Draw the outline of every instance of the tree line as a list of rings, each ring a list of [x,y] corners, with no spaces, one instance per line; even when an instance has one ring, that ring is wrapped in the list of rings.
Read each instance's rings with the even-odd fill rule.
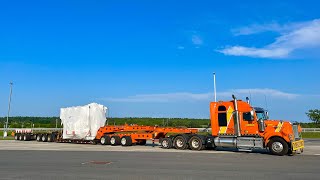
[[[137,118],[139,117],[117,118],[112,117],[107,119],[106,124],[111,125],[137,124],[140,125],[147,125],[154,126],[152,125],[163,126],[181,127],[198,128],[204,128],[209,127],[210,123],[210,119],[199,119],[177,118],[151,118],[145,117]],[[59,117],[23,117],[17,116],[19,117],[9,117],[9,128],[54,128],[56,127],[61,128],[61,122]],[[312,109],[305,113],[311,121],[310,123],[300,123],[303,128],[320,128],[320,109]],[[6,117],[0,117],[0,127],[4,127],[6,121]]]
[[[210,119],[198,119],[176,118],[152,118],[144,117],[140,118],[136,117],[135,118],[129,117],[127,118],[107,118],[106,124],[111,125],[118,125],[131,124],[146,125],[155,126],[153,125],[161,126],[184,127],[195,128],[199,128],[203,127],[204,128],[208,127],[210,123]],[[9,117],[9,128],[50,128],[61,127],[61,120],[57,117]],[[4,127],[6,121],[6,117],[0,117],[0,127]]]

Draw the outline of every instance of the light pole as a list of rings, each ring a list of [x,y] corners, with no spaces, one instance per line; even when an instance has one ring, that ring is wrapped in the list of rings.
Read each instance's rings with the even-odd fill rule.
[[[217,102],[217,98],[216,87],[216,74],[214,71],[213,76],[214,80],[213,78],[214,81],[214,102]]]
[[[7,137],[8,126],[9,114],[10,116],[11,102],[12,90],[13,84],[14,83],[10,82],[10,93],[9,98],[8,109],[7,118],[4,134],[3,133],[4,137]]]

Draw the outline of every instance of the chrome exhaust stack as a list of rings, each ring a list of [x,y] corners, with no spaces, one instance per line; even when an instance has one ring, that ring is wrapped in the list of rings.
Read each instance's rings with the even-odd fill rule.
[[[247,96],[246,98],[246,102],[250,105],[251,105],[250,102],[249,98]]]
[[[236,136],[239,137],[241,136],[240,121],[239,113],[238,109],[238,105],[236,97],[233,94],[232,97],[234,101],[234,106],[235,110],[234,115],[234,127]]]

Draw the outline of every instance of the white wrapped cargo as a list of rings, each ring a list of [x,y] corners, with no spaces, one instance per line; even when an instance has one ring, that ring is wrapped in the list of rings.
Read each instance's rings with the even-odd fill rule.
[[[60,113],[61,124],[63,125],[63,139],[76,139],[93,140],[95,137],[99,128],[105,125],[107,108],[102,105],[96,103],[92,103],[84,106],[71,107],[67,108],[61,108]]]

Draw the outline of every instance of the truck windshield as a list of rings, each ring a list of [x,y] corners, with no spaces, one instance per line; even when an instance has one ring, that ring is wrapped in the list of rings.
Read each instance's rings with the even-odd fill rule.
[[[260,119],[265,120],[267,119],[266,116],[265,112],[263,111],[256,111],[257,119],[260,120]]]

